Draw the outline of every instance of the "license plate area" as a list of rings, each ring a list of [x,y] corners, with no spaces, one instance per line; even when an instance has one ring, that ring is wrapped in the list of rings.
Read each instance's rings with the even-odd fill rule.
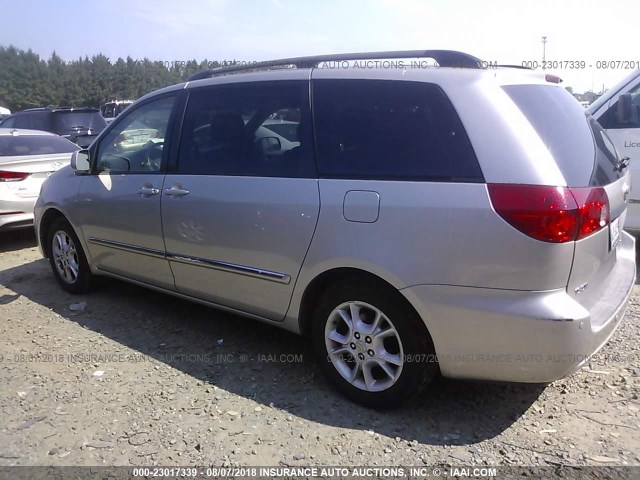
[[[610,222],[609,228],[610,250],[614,249],[618,244],[620,240],[620,231],[619,218],[617,218]]]

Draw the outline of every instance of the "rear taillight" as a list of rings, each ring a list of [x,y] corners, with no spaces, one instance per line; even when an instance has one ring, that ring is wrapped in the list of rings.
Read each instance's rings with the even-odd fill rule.
[[[605,227],[609,222],[609,202],[605,191],[602,187],[588,188],[576,188],[504,184],[489,184],[488,189],[494,210],[509,224],[523,233],[538,240],[554,243],[562,243],[581,239]]]
[[[608,197],[604,189],[600,187],[592,188],[569,188],[579,207],[580,217],[580,224],[577,239],[583,238],[607,226],[610,221],[610,209]]]
[[[0,182],[22,181],[27,178],[30,174],[28,173],[8,171],[0,171]]]

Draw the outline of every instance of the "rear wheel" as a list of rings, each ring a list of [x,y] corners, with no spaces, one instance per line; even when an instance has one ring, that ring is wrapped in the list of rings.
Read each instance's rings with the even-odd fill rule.
[[[47,238],[48,243],[50,264],[57,281],[66,291],[76,294],[85,293],[91,289],[93,277],[80,242],[68,221],[62,217],[53,222],[49,229]]]
[[[401,297],[398,292],[374,282],[358,280],[345,280],[331,287],[325,292],[315,313],[313,328],[313,342],[323,368],[329,379],[340,392],[353,401],[372,408],[393,408],[401,405],[418,394],[438,371],[431,339],[423,323]]]

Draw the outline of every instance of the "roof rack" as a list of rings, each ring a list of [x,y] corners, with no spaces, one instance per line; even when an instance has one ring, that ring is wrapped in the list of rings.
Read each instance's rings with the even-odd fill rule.
[[[43,111],[78,111],[99,110],[94,107],[84,106],[64,106],[60,107],[52,106],[48,106],[46,107],[38,107],[26,109],[16,113],[26,112]]]
[[[531,67],[527,67],[522,65],[506,64],[498,64],[497,67],[504,68],[520,69],[527,70],[533,70]]]
[[[191,81],[214,77],[218,75],[250,70],[266,69],[277,67],[316,68],[320,63],[359,60],[416,58],[430,58],[434,60],[442,67],[447,67],[480,69],[484,68],[484,62],[476,57],[462,52],[450,50],[410,50],[406,51],[391,51],[338,54],[298,57],[228,66],[205,70],[192,75],[187,81]]]

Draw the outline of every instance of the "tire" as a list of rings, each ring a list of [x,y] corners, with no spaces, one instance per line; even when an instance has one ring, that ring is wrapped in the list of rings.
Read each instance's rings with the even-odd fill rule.
[[[382,283],[365,279],[342,281],[330,287],[324,292],[314,313],[312,335],[313,344],[321,365],[330,382],[345,396],[352,401],[370,408],[389,409],[398,407],[418,395],[439,372],[432,340],[424,324],[399,292]],[[351,329],[348,325],[349,320],[355,317],[357,323]]]
[[[47,245],[49,261],[55,278],[63,289],[74,294],[80,294],[89,292],[93,285],[94,277],[90,269],[81,244],[72,227],[66,219],[58,218],[53,222],[48,231],[47,237]]]

